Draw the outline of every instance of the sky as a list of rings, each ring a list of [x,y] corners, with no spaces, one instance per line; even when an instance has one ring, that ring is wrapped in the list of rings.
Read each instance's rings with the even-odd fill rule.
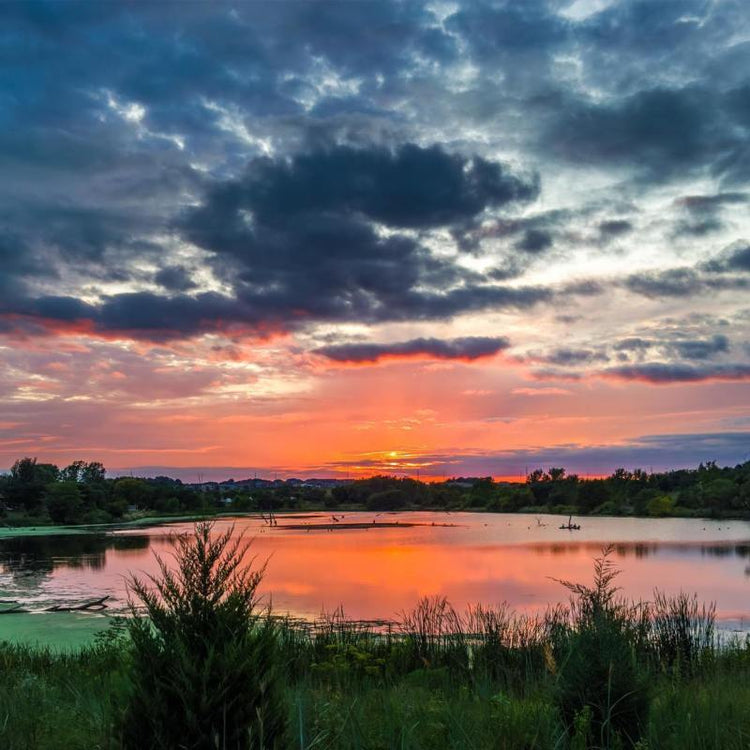
[[[525,0],[521,2],[236,2],[85,3],[56,1],[1,4],[0,12],[0,468],[25,455],[64,465],[75,459],[102,461],[109,470],[221,479],[233,476],[361,476],[385,472],[430,478],[465,475],[522,476],[529,469],[556,465],[595,476],[618,468],[677,468],[712,460],[731,465],[750,458],[750,12],[745,0]]]

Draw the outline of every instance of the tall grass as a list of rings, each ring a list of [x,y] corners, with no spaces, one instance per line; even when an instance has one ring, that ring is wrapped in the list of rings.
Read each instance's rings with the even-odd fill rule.
[[[656,590],[651,610],[651,620],[654,649],[662,666],[671,669],[677,668],[685,670],[692,675],[702,659],[713,654],[716,639],[715,622],[715,604],[699,604],[696,596],[681,592],[675,596],[668,596]]]

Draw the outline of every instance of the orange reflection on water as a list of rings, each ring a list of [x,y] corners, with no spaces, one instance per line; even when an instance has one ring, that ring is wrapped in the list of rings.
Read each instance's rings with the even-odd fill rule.
[[[310,617],[342,606],[348,616],[358,619],[392,618],[414,606],[420,596],[445,595],[458,610],[473,603],[497,604],[505,602],[518,611],[536,611],[567,599],[567,591],[555,579],[590,582],[593,559],[606,541],[615,543],[614,561],[623,569],[618,582],[627,598],[651,599],[655,587],[674,593],[683,590],[696,593],[702,601],[716,600],[719,617],[750,620],[750,577],[745,570],[750,560],[750,525],[742,522],[712,522],[681,519],[657,520],[600,518],[583,519],[583,530],[573,533],[557,529],[560,518],[516,515],[414,513],[382,515],[346,513],[346,522],[363,522],[366,528],[330,530],[303,526],[324,522],[336,527],[330,517],[312,516],[295,520],[279,517],[279,527],[267,528],[260,519],[238,518],[236,524],[254,538],[252,549],[257,564],[268,560],[261,591],[271,600],[275,610]],[[17,576],[27,593],[40,601],[112,594],[116,607],[125,604],[125,579],[129,574],[157,573],[154,551],[167,558],[171,552],[170,533],[190,530],[190,524],[177,524],[172,527],[134,531],[107,540],[75,557],[68,541],[67,553],[54,555],[36,575]],[[372,525],[372,520],[398,522],[399,526],[380,528]],[[294,522],[303,528],[284,528]],[[3,579],[9,576],[7,559]]]

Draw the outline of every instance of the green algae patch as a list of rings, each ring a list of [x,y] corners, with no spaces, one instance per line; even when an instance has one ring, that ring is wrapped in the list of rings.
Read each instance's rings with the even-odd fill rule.
[[[17,613],[0,616],[0,642],[6,641],[17,644],[36,645],[62,651],[75,650],[93,643],[95,635],[107,629],[110,625],[110,617],[83,613]]]

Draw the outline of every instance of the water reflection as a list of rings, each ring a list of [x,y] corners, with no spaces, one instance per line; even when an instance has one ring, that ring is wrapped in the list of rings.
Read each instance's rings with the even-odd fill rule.
[[[646,543],[617,543],[612,545],[613,552],[617,557],[626,559],[631,556],[638,558],[644,558],[655,555],[675,554],[689,556],[698,554],[719,557],[736,557],[743,558],[750,557],[750,544],[717,544],[685,543],[650,542]],[[538,554],[558,556],[563,555],[579,555],[582,550],[594,555],[599,554],[603,548],[602,543],[580,543],[570,542],[557,544],[536,543],[528,546]]]
[[[399,516],[401,526],[372,527],[372,514],[350,514],[346,518],[363,522],[363,528],[331,531],[314,528],[320,517],[310,516],[270,529],[259,519],[237,518],[236,525],[254,539],[252,551],[259,561],[269,560],[262,589],[277,611],[313,617],[342,605],[349,616],[358,619],[390,618],[412,607],[421,595],[446,595],[458,609],[477,602],[496,604],[504,601],[517,611],[535,611],[567,599],[567,593],[555,579],[590,582],[592,560],[609,541],[614,544],[615,561],[623,570],[618,582],[627,597],[650,600],[656,587],[672,594],[685,589],[705,601],[716,601],[718,616],[734,623],[750,617],[750,525],[739,522],[716,524],[686,519],[586,519],[581,532],[560,532],[553,523],[539,527],[534,517],[485,514],[451,514],[452,527],[441,526],[446,514],[414,513]],[[190,530],[190,523],[104,535],[29,537],[0,540],[0,598],[11,596],[40,606],[44,603],[111,595],[114,612],[125,607],[127,575],[158,572],[153,552],[169,558],[173,534]],[[231,522],[221,521],[218,528],[222,530]]]
[[[99,571],[105,567],[109,549],[119,553],[135,550],[146,550],[153,540],[147,535],[135,536],[118,536],[92,533],[88,534],[36,536],[18,537],[0,540],[0,571],[11,575],[50,574],[59,567],[87,568]]]
[[[118,536],[93,533],[89,534],[30,536],[0,540],[0,598],[9,598],[41,606],[61,603],[66,600],[66,589],[54,584],[55,574],[67,569],[77,572],[81,585],[73,587],[73,592],[87,598],[92,591],[97,591],[96,585],[97,575],[105,572],[115,558],[134,554],[139,555],[150,547],[152,540],[148,535],[132,536]]]

